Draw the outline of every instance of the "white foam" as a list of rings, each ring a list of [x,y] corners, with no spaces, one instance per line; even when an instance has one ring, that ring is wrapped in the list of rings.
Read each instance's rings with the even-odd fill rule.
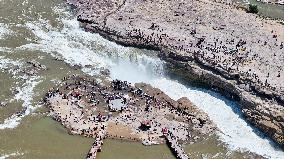
[[[207,90],[195,89],[190,88],[183,85],[175,81],[169,80],[165,78],[161,78],[153,81],[151,83],[153,86],[159,88],[167,94],[172,98],[176,100],[182,97],[186,97],[192,101],[196,105],[207,113],[221,131],[218,135],[221,139],[223,141],[228,144],[229,148],[233,150],[250,151],[268,158],[279,159],[284,158],[284,152],[273,147],[270,140],[261,136],[257,135],[255,130],[245,122],[239,114],[242,114],[238,109],[238,105],[235,103],[226,99],[218,94]]]
[[[18,155],[23,155],[23,153],[15,152],[14,153],[2,155],[1,154],[0,159],[6,159],[11,157],[20,156]]]
[[[7,58],[5,58],[2,56],[0,56],[0,67],[1,69],[5,69],[12,65],[14,66],[19,65],[19,62],[17,62]]]
[[[110,69],[112,78],[127,80],[133,83],[136,82],[144,82],[149,83],[156,87],[161,89],[173,99],[178,99],[182,97],[187,97],[200,108],[204,110],[217,125],[222,133],[219,133],[220,139],[229,145],[232,150],[250,151],[264,156],[270,158],[283,158],[284,152],[276,149],[272,145],[269,140],[257,135],[255,132],[238,114],[242,113],[236,109],[238,106],[233,102],[227,100],[218,94],[205,90],[197,90],[183,85],[175,81],[163,77],[162,74],[163,62],[155,58],[150,57],[133,52],[133,50],[115,44],[104,39],[98,35],[89,33],[84,31],[79,27],[79,23],[74,19],[63,19],[64,28],[61,31],[54,28],[43,29],[41,24],[34,23],[27,23],[27,27],[30,28],[39,39],[38,43],[25,45],[17,49],[24,49],[41,50],[55,56],[61,56],[67,63],[80,65],[82,66],[89,65],[93,65],[93,69],[83,68],[84,71],[90,74],[96,73],[97,68],[104,67]]]
[[[12,49],[7,47],[0,47],[0,52],[11,52]]]
[[[3,121],[5,122],[1,123],[0,124],[0,129],[2,129],[11,128],[9,129],[15,128],[19,125],[22,118],[28,115],[34,111],[34,110],[39,107],[32,105],[32,101],[34,93],[34,89],[39,82],[38,77],[31,77],[31,78],[27,80],[23,87],[18,87],[17,89],[18,93],[15,95],[14,99],[11,100],[11,102],[16,100],[19,101],[23,101],[22,107],[26,109],[24,111],[22,114],[18,115],[19,114],[14,114],[8,118]]]
[[[250,4],[250,1],[248,0],[244,0],[242,1],[246,4]]]
[[[229,100],[218,94],[208,90],[200,89],[195,89],[181,84],[177,81],[171,80],[164,77],[151,76],[146,72],[150,70],[149,69],[145,71],[138,65],[134,63],[128,63],[123,62],[111,67],[111,77],[124,80],[129,80],[134,83],[139,82],[143,82],[148,83],[155,87],[160,89],[163,91],[173,99],[178,100],[179,98],[186,97],[192,101],[197,106],[208,114],[210,118],[217,126],[221,131],[218,135],[222,141],[226,143],[231,150],[248,151],[253,152],[262,156],[275,159],[279,159],[284,158],[284,152],[274,147],[274,145],[270,140],[266,138],[246,123],[244,119],[239,115],[243,113],[237,108],[239,107],[236,103]],[[156,64],[160,64],[159,60]]]
[[[96,54],[91,50],[85,47],[82,43],[84,43],[88,41],[89,40],[83,36],[86,36],[83,31],[79,31],[71,28],[75,27],[70,24],[70,27],[68,23],[67,23],[65,28],[59,32],[55,30],[51,30],[48,32],[43,31],[39,26],[41,24],[35,23],[27,23],[27,27],[33,31],[35,35],[36,35],[41,39],[39,44],[28,44],[23,46],[17,49],[29,49],[40,50],[51,54],[54,56],[60,56],[68,63],[72,65],[91,65],[96,66],[97,63],[101,63],[102,58],[104,58]],[[85,41],[80,41],[80,40],[84,40]],[[77,42],[77,40],[79,41],[81,42]]]
[[[15,67],[18,67],[19,68],[23,66],[23,62],[22,62],[18,60],[14,60],[7,58],[2,57],[4,56],[0,56],[0,69],[3,70],[5,69],[6,70],[13,75],[17,75],[15,74],[19,73],[20,70],[19,69],[15,69]]]
[[[8,25],[1,23],[0,24],[0,39],[3,39],[4,37],[12,32],[8,27]]]

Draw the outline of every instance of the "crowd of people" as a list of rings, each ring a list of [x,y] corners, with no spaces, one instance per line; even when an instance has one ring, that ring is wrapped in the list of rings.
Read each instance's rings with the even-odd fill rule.
[[[192,139],[193,135],[191,129],[201,133],[206,133],[198,130],[205,129],[209,131],[207,133],[211,133],[209,121],[200,122],[203,120],[192,112],[187,112],[182,109],[177,109],[177,103],[166,96],[161,96],[162,92],[156,92],[157,90],[148,85],[143,85],[133,86],[126,81],[114,80],[112,82],[106,81],[99,83],[93,78],[83,77],[75,75],[64,78],[62,83],[55,88],[50,89],[47,93],[44,100],[47,103],[50,110],[50,115],[56,120],[60,122],[68,129],[71,134],[76,134],[88,137],[92,137],[96,139],[93,146],[88,155],[90,157],[96,155],[96,151],[100,150],[102,138],[108,137],[108,123],[111,122],[117,125],[123,125],[129,128],[133,133],[137,134],[137,138],[128,138],[135,140],[146,141],[151,144],[165,143],[165,139],[161,138],[164,134],[164,129],[170,130],[175,137],[176,140],[186,142]],[[127,106],[119,111],[112,114],[108,106],[110,101],[115,99],[121,99],[121,102]],[[140,127],[146,120],[148,123],[149,129],[145,130]]]
[[[168,50],[175,52],[173,56],[174,60],[188,61],[192,60],[203,66],[209,67],[211,69],[218,72],[226,78],[233,79],[240,83],[247,83],[253,87],[260,87],[262,90],[252,90],[257,93],[271,91],[276,96],[284,96],[284,85],[278,81],[283,80],[283,72],[284,50],[283,37],[279,36],[277,26],[266,21],[238,10],[233,7],[232,1],[228,0],[215,0],[203,2],[204,1],[191,1],[187,3],[183,1],[173,1],[169,2],[162,0],[156,1],[146,1],[139,3],[128,1],[126,3],[131,4],[129,9],[123,8],[116,13],[112,14],[103,28],[104,32],[123,38],[114,38],[121,42],[134,45],[149,47],[163,51]],[[156,17],[155,22],[151,17]],[[97,16],[105,15],[102,13]],[[143,6],[144,10],[140,8]]]

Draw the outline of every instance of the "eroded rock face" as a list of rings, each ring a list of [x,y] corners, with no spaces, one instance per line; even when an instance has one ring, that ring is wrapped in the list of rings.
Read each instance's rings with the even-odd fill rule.
[[[113,40],[121,44],[152,49],[160,50],[160,57],[166,61],[172,66],[183,68],[179,73],[186,76],[190,80],[199,82],[215,88],[226,95],[232,97],[238,101],[244,114],[249,121],[265,132],[277,142],[283,146],[284,114],[284,43],[284,27],[275,22],[261,19],[257,15],[249,14],[237,9],[231,5],[229,0],[178,0],[174,1],[154,0],[113,0],[103,1],[69,0],[68,2],[76,6],[78,10],[78,20],[84,22],[87,30],[97,32],[108,39]]]
[[[185,116],[189,116],[190,124],[192,128],[192,130],[200,133],[204,135],[207,134],[212,134],[216,129],[216,125],[211,121],[206,113],[201,110],[195,105],[187,98],[185,97],[181,98],[176,101],[175,101],[159,89],[151,87],[149,84],[136,84],[137,87],[142,88],[145,92],[151,96],[155,96],[156,98],[161,99],[171,107],[182,113]]]

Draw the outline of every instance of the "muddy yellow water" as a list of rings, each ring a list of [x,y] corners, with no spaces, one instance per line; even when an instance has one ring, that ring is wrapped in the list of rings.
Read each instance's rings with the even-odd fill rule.
[[[14,158],[31,159],[35,159],[42,158],[46,159],[51,158],[75,158],[84,158],[85,154],[88,150],[93,140],[87,138],[83,138],[79,136],[74,136],[68,135],[67,131],[59,124],[50,118],[48,117],[31,117],[27,119],[26,118],[24,124],[21,124],[18,129],[0,131],[1,139],[0,145],[2,153],[17,152],[17,151],[24,154]]]
[[[13,129],[7,128],[0,129],[0,157],[28,159],[81,159],[85,157],[93,141],[92,139],[76,136],[69,135],[65,129],[59,124],[46,115],[47,109],[41,106],[41,101],[46,91],[52,87],[65,76],[76,74],[85,74],[79,69],[75,69],[69,64],[58,57],[54,56],[52,51],[45,52],[45,45],[41,48],[36,50],[22,49],[20,47],[31,43],[36,45],[39,39],[32,31],[36,29],[28,29],[30,23],[36,24],[43,21],[46,21],[46,31],[50,30],[49,26],[60,31],[62,24],[59,19],[62,16],[58,8],[66,11],[71,12],[62,0],[0,0],[0,102],[6,102],[8,106],[0,107],[0,124],[2,124],[14,114],[23,110],[23,106],[28,106],[29,108],[40,107],[22,118],[17,126],[13,126]],[[99,153],[98,158],[101,159],[173,159],[174,156],[166,145],[160,145],[149,147],[145,147],[140,143],[106,139],[103,148],[103,152]],[[201,158],[205,157],[212,158],[244,158],[247,154],[229,151],[224,144],[217,140],[217,137],[210,137],[195,144],[187,145],[186,150],[192,158]],[[40,71],[34,76],[23,77],[21,73],[11,71],[18,67],[27,67],[27,61],[35,60],[46,66],[47,70]],[[99,52],[104,49],[106,54],[112,54],[112,49],[98,43],[87,43],[86,45]],[[15,88],[22,88],[23,93],[21,99],[15,99]],[[1,58],[16,62],[7,66],[1,65]],[[29,95],[30,85],[25,86],[31,80],[37,83]],[[130,51],[143,53],[145,51],[131,48]],[[39,31],[38,36],[44,36]],[[13,125],[13,123],[9,123],[6,125]],[[63,47],[62,51],[66,51]]]
[[[124,159],[128,158],[143,159],[150,159],[154,158],[159,159],[176,159],[173,155],[168,149],[167,145],[157,145],[149,147],[148,147],[136,142],[129,142],[125,141],[115,140],[106,139],[104,142],[103,148],[103,152],[98,154],[98,159],[108,159],[106,158],[115,159]]]

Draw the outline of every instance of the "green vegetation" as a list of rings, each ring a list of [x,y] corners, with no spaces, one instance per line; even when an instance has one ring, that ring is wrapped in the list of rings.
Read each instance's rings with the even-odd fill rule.
[[[258,6],[253,4],[249,4],[249,7],[247,11],[249,13],[257,14],[259,12],[258,7]]]

